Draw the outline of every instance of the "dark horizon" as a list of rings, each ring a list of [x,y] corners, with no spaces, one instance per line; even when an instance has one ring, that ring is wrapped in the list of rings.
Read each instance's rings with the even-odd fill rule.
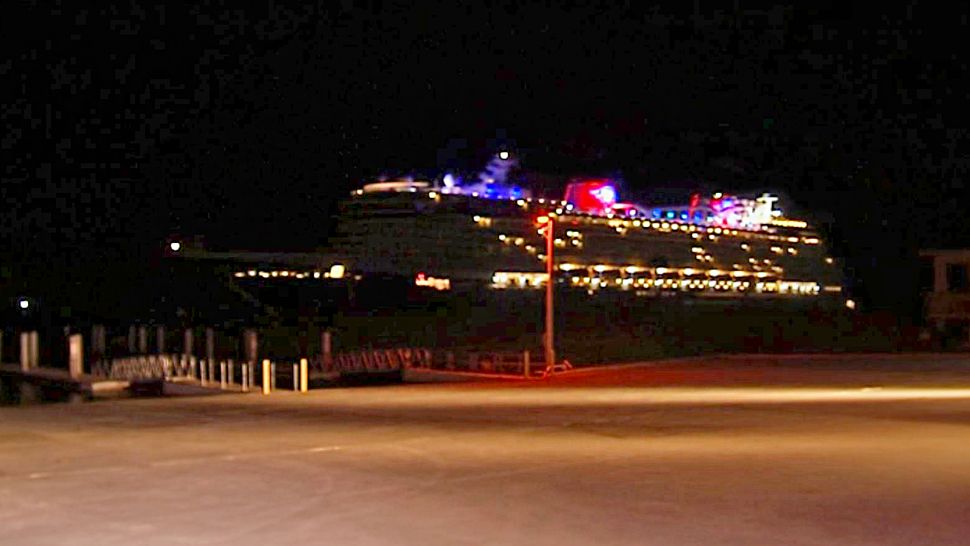
[[[970,245],[970,230],[960,211],[968,196],[965,175],[970,157],[959,147],[969,131],[960,113],[966,97],[967,63],[959,44],[967,29],[967,14],[925,5],[878,13],[845,3],[810,8],[742,2],[721,11],[695,4],[678,8],[574,8],[555,11],[533,6],[479,7],[453,6],[402,8],[383,2],[318,4],[295,11],[274,3],[230,12],[210,3],[183,8],[85,9],[37,3],[22,4],[8,15],[2,76],[11,83],[4,102],[2,268],[4,298],[91,290],[92,294],[137,281],[171,235],[233,236],[252,248],[304,249],[325,244],[334,203],[362,181],[390,172],[477,165],[485,149],[506,138],[524,153],[524,167],[556,178],[589,173],[620,174],[630,194],[686,179],[738,191],[774,187],[818,220],[865,308],[912,314],[918,302],[918,248]]]

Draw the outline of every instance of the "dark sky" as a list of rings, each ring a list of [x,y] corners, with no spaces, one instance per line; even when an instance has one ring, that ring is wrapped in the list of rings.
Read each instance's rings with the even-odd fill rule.
[[[73,2],[21,2],[4,11],[0,76],[2,83],[2,280],[5,294],[109,282],[147,266],[169,234],[203,234],[210,240],[257,248],[306,248],[325,244],[333,202],[361,182],[381,174],[474,163],[501,134],[515,142],[526,168],[554,179],[580,173],[622,175],[627,192],[638,194],[659,186],[701,183],[736,191],[775,188],[818,221],[847,265],[856,292],[874,307],[912,307],[912,292],[898,289],[916,282],[915,249],[970,244],[970,231],[962,214],[967,202],[968,124],[967,16],[961,7],[925,2],[882,12],[848,2],[777,5],[765,2],[679,2],[648,8],[637,2],[537,3],[467,7],[460,3],[325,2],[236,7],[234,1],[163,7],[137,2],[82,9]]]

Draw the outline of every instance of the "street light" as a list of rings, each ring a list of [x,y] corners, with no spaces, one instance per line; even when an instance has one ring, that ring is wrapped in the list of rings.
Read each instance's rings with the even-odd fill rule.
[[[177,241],[174,241],[170,243],[169,248],[170,248],[172,252],[178,252],[181,248],[181,243]]]
[[[553,290],[554,276],[554,221],[552,215],[537,217],[536,222],[540,227],[540,231],[544,231],[546,239],[546,271],[547,275],[545,305],[545,329],[543,337],[544,352],[547,373],[552,372],[555,366]]]
[[[21,298],[18,302],[18,305],[21,310],[27,310],[29,307],[29,300],[25,298]]]

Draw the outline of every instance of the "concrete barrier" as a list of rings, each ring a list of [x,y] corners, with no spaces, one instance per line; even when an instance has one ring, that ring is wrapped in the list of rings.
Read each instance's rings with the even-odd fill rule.
[[[248,363],[243,363],[242,369],[241,384],[241,388],[242,392],[249,392],[250,388],[250,383],[249,372],[250,368]]]
[[[305,394],[308,390],[308,362],[306,358],[301,358],[299,363],[300,385],[299,391]]]

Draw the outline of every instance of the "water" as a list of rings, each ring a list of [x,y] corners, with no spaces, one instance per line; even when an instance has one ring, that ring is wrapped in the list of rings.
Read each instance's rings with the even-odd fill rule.
[[[85,394],[54,386],[37,384],[12,376],[0,375],[0,406],[21,406],[48,403],[80,403],[89,399]]]

